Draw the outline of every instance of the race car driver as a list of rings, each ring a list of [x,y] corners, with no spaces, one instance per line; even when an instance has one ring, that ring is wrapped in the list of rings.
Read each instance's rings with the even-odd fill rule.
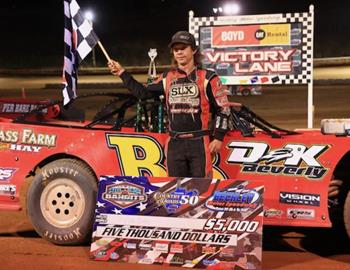
[[[212,177],[211,155],[220,151],[224,136],[228,129],[228,119],[230,111],[228,106],[227,89],[222,84],[215,72],[200,68],[200,53],[196,46],[194,36],[186,31],[179,31],[173,35],[169,45],[171,49],[176,67],[165,72],[150,84],[144,85],[136,81],[117,61],[111,60],[108,65],[112,74],[120,76],[125,87],[129,89],[135,96],[142,99],[158,95],[165,95],[166,104],[169,122],[169,132],[170,138],[166,147],[167,168],[169,176],[178,177]],[[210,133],[209,129],[210,111],[215,115],[215,126],[213,134],[213,139],[210,143]]]

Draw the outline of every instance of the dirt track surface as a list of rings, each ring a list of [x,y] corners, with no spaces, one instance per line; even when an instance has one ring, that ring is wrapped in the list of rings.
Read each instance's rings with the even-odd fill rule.
[[[34,231],[24,211],[18,212],[0,212],[0,270],[16,269],[41,270],[48,269],[53,270],[64,269],[85,270],[102,269],[106,270],[111,269],[179,269],[181,268],[140,265],[132,265],[117,263],[96,262],[89,259],[89,246],[67,247],[56,246],[40,238]],[[275,228],[265,228],[263,248],[263,269],[287,270],[300,269],[310,270],[319,269],[329,270],[350,269],[350,240],[345,238],[338,238],[332,229],[303,229],[296,232],[294,228]],[[232,99],[245,104],[258,114],[276,125],[290,129],[307,127],[307,86],[281,87],[271,87],[265,86],[263,95],[246,97],[236,96]],[[350,86],[315,86],[314,91],[315,118],[314,127],[319,127],[320,120],[324,118],[350,118]],[[36,89],[26,92],[26,96],[36,99],[55,98],[61,98],[60,90],[46,90]],[[0,91],[0,97],[18,97],[22,95],[21,90],[12,89],[11,91]],[[92,117],[96,111],[90,103],[82,103],[88,112],[88,116]],[[91,100],[95,104],[102,104],[107,101],[101,98]],[[94,91],[92,90],[80,90],[80,94]]]

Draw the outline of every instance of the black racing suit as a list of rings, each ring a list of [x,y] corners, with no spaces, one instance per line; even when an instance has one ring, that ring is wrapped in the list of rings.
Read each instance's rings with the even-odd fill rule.
[[[215,121],[214,138],[222,141],[228,128],[229,107],[227,107],[227,89],[222,84],[215,72],[203,69],[196,68],[188,75],[183,71],[179,69],[172,69],[162,74],[157,80],[150,84],[144,85],[138,82],[127,72],[123,72],[120,77],[123,81],[125,87],[129,89],[135,96],[141,99],[147,98],[157,95],[165,95],[166,104],[169,123],[169,129],[170,139],[166,147],[166,152],[168,175],[178,177],[212,177],[211,156],[208,148],[209,144],[209,125],[210,111],[216,115]]]

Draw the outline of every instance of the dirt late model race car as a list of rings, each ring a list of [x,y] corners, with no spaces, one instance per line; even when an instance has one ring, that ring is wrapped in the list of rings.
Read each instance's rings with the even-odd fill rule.
[[[158,100],[139,101],[127,94],[108,94],[114,98],[100,110],[92,120],[84,120],[84,112],[72,107],[66,109],[52,101],[0,100],[0,210],[21,210],[20,196],[26,181],[32,181],[26,195],[28,215],[35,229],[42,237],[54,243],[65,245],[79,244],[90,239],[96,201],[97,184],[101,175],[133,176],[144,175],[158,177],[166,177],[164,146],[168,138],[162,101]],[[214,178],[223,179],[262,180],[265,186],[264,201],[264,225],[323,227],[329,227],[338,222],[350,236],[350,194],[349,190],[350,170],[350,140],[346,133],[340,134],[324,134],[335,133],[318,130],[306,130],[290,131],[278,128],[243,106],[239,109],[232,107],[230,123],[231,129],[224,138],[222,150],[213,159]]]

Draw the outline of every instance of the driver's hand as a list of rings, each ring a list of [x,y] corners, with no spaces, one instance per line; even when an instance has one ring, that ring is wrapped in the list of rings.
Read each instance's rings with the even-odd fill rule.
[[[111,59],[108,63],[108,67],[109,67],[111,73],[116,76],[120,76],[125,70],[120,64],[120,63]]]
[[[210,142],[209,146],[209,150],[211,154],[219,153],[221,149],[222,143],[220,140],[215,139],[211,142]]]

